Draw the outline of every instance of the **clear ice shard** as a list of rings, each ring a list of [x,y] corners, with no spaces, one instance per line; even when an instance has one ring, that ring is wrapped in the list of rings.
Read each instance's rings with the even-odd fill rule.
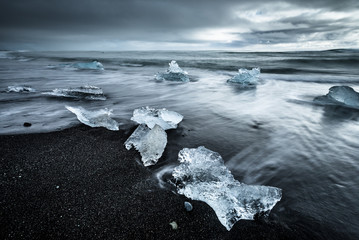
[[[78,69],[82,69],[86,70],[84,69],[95,70],[104,70],[104,66],[102,65],[103,64],[97,61],[92,61],[94,62],[84,63],[75,63],[70,65],[70,66]]]
[[[334,86],[329,89],[329,93],[324,96],[317,97],[313,100],[316,102],[324,104],[331,104],[342,105],[355,108],[359,108],[359,93],[357,92],[352,88],[348,86]]]
[[[66,106],[67,109],[76,115],[79,121],[86,125],[93,127],[104,127],[110,130],[116,131],[119,130],[119,124],[113,119],[109,116],[112,114],[112,110],[104,109],[103,109],[96,111],[88,111],[81,107],[74,107]]]
[[[258,80],[260,73],[260,68],[252,68],[252,70],[248,70],[243,68],[241,68],[238,70],[238,74],[227,80],[227,82],[232,83],[240,84],[244,87],[249,87],[254,86],[258,84]]]
[[[182,70],[175,61],[172,60],[169,64],[169,67],[166,72],[162,73],[158,73],[155,75],[155,79],[158,80],[162,81],[163,80],[171,81],[188,82],[190,81],[187,72]]]
[[[144,124],[140,124],[128,139],[126,140],[125,145],[126,149],[129,150],[133,147],[140,152],[142,161],[145,167],[150,166],[156,164],[163,153],[167,143],[167,135],[165,131],[158,125],[156,125],[151,129]]]
[[[133,117],[130,119],[140,124],[145,124],[150,128],[152,129],[156,124],[162,127],[163,130],[173,129],[177,128],[177,124],[181,122],[183,118],[184,117],[180,114],[176,112],[172,111],[170,111],[164,108],[162,109],[157,109],[146,106],[138,109],[135,109],[133,113]]]
[[[82,86],[77,88],[59,89],[55,89],[50,92],[47,92],[41,93],[50,96],[58,97],[62,97],[78,99],[93,100],[106,100],[106,96],[104,94],[102,89],[98,87],[94,86],[86,85],[87,86]]]
[[[36,90],[28,86],[8,86],[6,92],[15,92],[19,93],[26,92],[36,92]]]
[[[175,73],[179,73],[188,74],[187,72],[182,70],[179,66],[176,61],[172,60],[169,64],[169,68],[168,68],[167,72]]]
[[[222,224],[229,231],[236,222],[241,219],[253,220],[255,215],[259,213],[268,213],[281,198],[281,189],[267,186],[263,186],[247,185],[236,180],[224,164],[222,157],[217,153],[202,146],[197,148],[185,148],[179,152],[179,156],[180,165],[175,168],[172,173],[176,183],[178,193],[184,195],[190,199],[204,201],[214,210],[219,220]]]

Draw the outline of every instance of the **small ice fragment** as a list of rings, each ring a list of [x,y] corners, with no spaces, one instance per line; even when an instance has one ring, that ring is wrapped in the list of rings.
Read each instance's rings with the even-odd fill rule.
[[[67,109],[76,115],[79,121],[86,125],[93,127],[104,127],[110,130],[114,131],[119,130],[118,123],[113,119],[109,116],[112,114],[112,110],[104,109],[103,109],[96,111],[88,111],[81,107],[74,107],[66,106]]]
[[[323,104],[328,104],[343,105],[355,108],[359,108],[359,93],[357,92],[352,88],[348,86],[334,86],[329,89],[329,93],[324,96],[322,96],[314,98],[314,102],[320,103]]]
[[[227,80],[227,82],[232,83],[240,84],[244,87],[249,87],[254,86],[258,84],[258,78],[260,74],[260,68],[252,68],[252,70],[248,70],[243,68],[241,68],[238,70],[238,74]]]
[[[106,100],[106,98],[101,88],[95,86],[85,85],[87,86],[82,86],[77,88],[59,89],[55,89],[50,92],[46,92],[42,93],[42,94],[50,96],[59,97],[73,98],[77,99],[96,100]]]
[[[172,60],[169,64],[169,67],[166,72],[162,73],[157,73],[155,76],[156,80],[164,80],[173,81],[188,82],[190,81],[187,72],[182,70],[175,61]]]
[[[28,86],[8,86],[6,92],[15,92],[19,93],[26,92],[26,93],[31,92],[36,92],[36,90]]]
[[[182,194],[191,199],[203,201],[213,208],[219,220],[222,224],[229,231],[236,222],[241,219],[253,220],[255,215],[262,212],[269,212],[281,198],[281,189],[274,187],[247,185],[236,180],[224,164],[222,157],[217,153],[207,149],[202,146],[197,148],[185,148],[178,153],[179,160],[181,164],[174,169],[172,174],[176,182],[178,194]]]
[[[184,204],[186,211],[190,212],[188,211],[192,211],[193,207],[192,204],[186,201],[185,203],[184,201]]]
[[[103,64],[97,61],[92,61],[94,62],[86,63],[75,63],[70,65],[70,66],[78,69],[82,69],[97,70],[104,70],[104,66],[102,65]]]
[[[148,166],[156,164],[158,160],[162,155],[166,146],[167,142],[167,134],[159,125],[155,125],[152,129],[148,128],[145,124],[140,124],[128,139],[126,140],[125,145],[126,149],[129,150],[133,147],[140,152],[144,166]]]
[[[131,120],[136,122],[140,124],[146,124],[149,128],[153,128],[156,124],[162,127],[164,130],[173,129],[177,128],[177,124],[182,121],[183,117],[182,115],[176,112],[167,110],[165,108],[161,109],[159,109],[151,108],[147,106],[148,107],[144,107],[137,109],[134,110],[132,119]]]

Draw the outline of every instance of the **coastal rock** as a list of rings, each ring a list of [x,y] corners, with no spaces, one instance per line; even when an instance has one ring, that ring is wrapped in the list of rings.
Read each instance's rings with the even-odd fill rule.
[[[178,228],[178,224],[174,221],[168,224],[170,224],[172,228],[172,230],[177,230]]]
[[[192,204],[188,202],[184,202],[184,205],[187,212],[188,210],[188,212],[193,210],[193,208]]]
[[[281,189],[273,187],[263,186],[247,185],[236,180],[231,173],[225,166],[222,157],[218,154],[202,146],[197,148],[185,148],[179,152],[178,158],[180,165],[175,168],[172,173],[176,183],[178,193],[182,194],[191,199],[206,202],[215,212],[219,220],[222,224],[229,231],[236,222],[241,219],[253,220],[255,215],[261,213],[268,213],[282,197]]]
[[[31,127],[32,125],[32,124],[28,122],[24,122],[23,126],[26,127]]]

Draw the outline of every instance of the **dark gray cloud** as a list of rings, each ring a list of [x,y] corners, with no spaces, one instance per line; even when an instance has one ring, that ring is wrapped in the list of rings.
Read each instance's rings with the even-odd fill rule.
[[[290,28],[286,28],[274,30],[259,31],[253,30],[249,32],[245,33],[237,33],[242,39],[242,41],[234,42],[230,44],[233,46],[254,43],[264,44],[287,43],[291,43],[300,42],[303,37],[314,35],[312,40],[339,40],[344,36],[346,36],[352,32],[358,30],[353,21],[351,26],[346,26],[347,22],[351,22],[350,19],[328,20],[310,20],[302,16],[298,17],[292,18],[285,18],[277,22],[288,23],[294,27]]]
[[[0,48],[31,48],[40,50],[57,49],[86,49],[120,50],[128,47],[135,48],[138,42],[147,43],[148,48],[162,48],[166,42],[169,48],[184,48],[193,46],[206,48],[227,47],[249,47],[254,44],[280,44],[297,43],[301,41],[326,41],[351,43],[359,33],[357,25],[358,19],[359,0],[344,0],[340,1],[328,0],[306,0],[298,1],[292,0],[268,2],[264,0],[240,1],[236,0],[220,1],[196,0],[146,0],[79,0],[75,1],[65,0],[60,1],[42,0],[0,0]],[[359,45],[355,42],[348,47]]]

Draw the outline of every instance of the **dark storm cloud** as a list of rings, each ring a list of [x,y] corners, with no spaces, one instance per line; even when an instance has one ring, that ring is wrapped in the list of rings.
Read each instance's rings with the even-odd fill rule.
[[[21,27],[23,26],[32,27],[72,29],[85,28],[96,29],[97,27],[110,28],[116,27],[123,28],[137,27],[142,28],[150,27],[159,29],[197,27],[221,23],[221,19],[213,15],[216,13],[223,17],[226,13],[227,4],[216,4],[214,8],[204,2],[195,1],[190,4],[176,1],[137,1],[139,0],[115,1],[108,0],[102,1],[71,1],[67,0],[57,1],[48,1],[37,0],[33,1],[3,1],[3,5],[0,11],[1,26]]]
[[[256,31],[248,33],[241,34],[242,40],[240,41],[235,41],[225,45],[232,47],[240,47],[247,46],[251,44],[265,44],[269,45],[274,44],[291,43],[295,43],[300,42],[301,36],[306,35],[313,34],[314,30],[306,28],[298,28],[296,29],[284,29],[273,31]],[[314,41],[336,40],[342,37],[347,35],[350,31],[337,27],[330,29],[323,29],[315,32],[317,36],[312,38],[311,40]]]
[[[235,0],[231,1],[185,0],[187,1],[171,0],[123,0],[119,1],[115,0],[79,0],[75,1],[65,0],[60,1],[42,0],[1,0],[0,23],[3,26],[39,26],[70,27],[94,26],[106,24],[111,26],[128,27],[139,25],[161,27],[196,27],[200,26],[225,23],[230,17],[227,14],[229,10],[235,6],[245,9],[256,7],[268,2],[264,0],[257,0],[245,1],[241,1]],[[333,10],[350,10],[359,6],[358,0],[351,0],[333,1],[329,0],[315,1],[302,0],[302,1],[287,0],[282,2],[294,3],[297,6],[302,6],[312,8],[321,8]]]
[[[294,26],[293,28],[286,28],[275,30],[271,30],[261,31],[253,30],[249,32],[245,33],[236,33],[243,39],[240,41],[235,41],[230,44],[232,47],[247,45],[251,43],[262,44],[288,43],[299,42],[303,36],[309,36],[314,33],[315,35],[312,40],[336,40],[342,37],[347,35],[353,31],[357,30],[356,24],[349,19],[325,20],[312,20],[308,19],[303,16],[292,18],[284,18],[278,22],[287,23]],[[353,22],[352,26],[345,26],[349,22]],[[297,27],[299,26],[305,26],[303,27]]]
[[[239,43],[248,45],[265,41],[269,43],[280,43],[295,42],[301,36],[319,32],[327,39],[340,37],[348,28],[347,23],[351,23],[356,20],[342,18],[338,22],[330,19],[313,19],[315,15],[302,15],[291,17],[285,16],[270,23],[259,23],[235,14],[250,11],[264,12],[269,15],[276,15],[279,8],[283,11],[298,8],[317,9],[323,12],[331,12],[335,11],[348,12],[359,8],[359,0],[321,0],[317,1],[309,0],[297,1],[293,0],[268,2],[264,0],[241,1],[235,0],[222,1],[194,0],[120,0],[79,0],[75,1],[65,0],[60,1],[42,0],[0,0],[0,47],[13,46],[35,46],[39,49],[52,43],[58,47],[74,44],[102,41],[118,42],[125,41],[191,43],[197,44],[209,42],[210,44],[217,45],[204,35],[202,39],[195,34],[204,30],[228,28],[241,30],[239,35],[234,31],[231,36],[240,36],[241,40],[234,40],[228,44],[217,42],[223,46],[234,46]],[[332,24],[335,22],[335,26],[326,26]]]
[[[2,1],[0,11],[0,21],[1,39],[6,41],[18,41],[19,37],[23,41],[34,42],[34,38],[38,38],[38,42],[45,42],[63,38],[67,36],[73,36],[75,41],[79,36],[83,35],[83,40],[97,40],[101,35],[103,39],[135,40],[142,41],[189,41],[178,34],[179,31],[204,27],[209,26],[218,26],[226,24],[225,17],[219,18],[212,16],[215,13],[221,16],[226,16],[226,9],[225,5],[220,5],[214,9],[205,4],[203,8],[200,2],[189,4],[181,4],[176,1],[76,1],[62,0],[64,1],[43,1],[39,0],[29,1],[18,1]]]

